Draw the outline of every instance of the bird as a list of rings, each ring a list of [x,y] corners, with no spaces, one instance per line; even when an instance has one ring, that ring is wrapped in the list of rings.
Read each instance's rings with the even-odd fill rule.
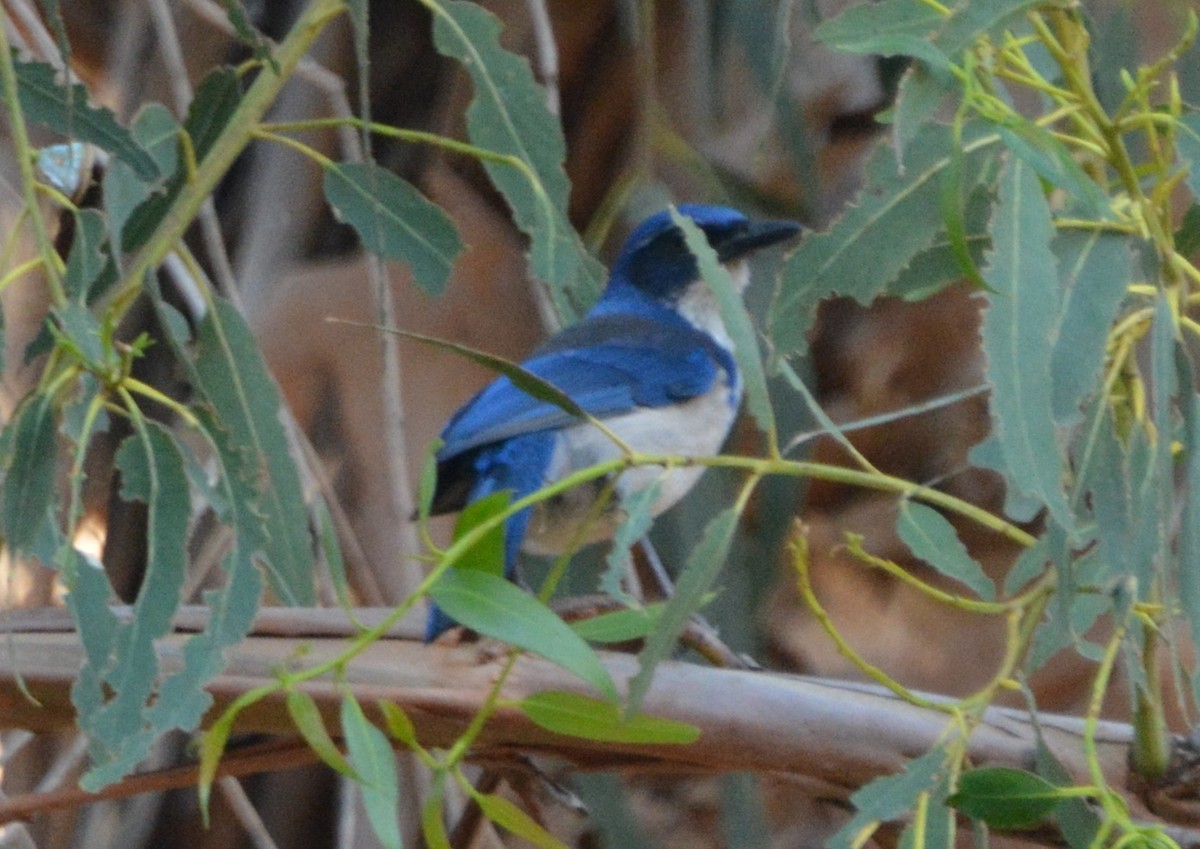
[[[636,452],[661,455],[708,456],[719,452],[735,421],[743,389],[731,338],[721,318],[713,292],[701,277],[696,259],[668,209],[649,216],[631,232],[612,266],[606,287],[596,304],[576,323],[558,332],[519,365],[558,389]],[[593,424],[521,389],[507,376],[499,376],[468,401],[446,423],[436,455],[437,479],[430,514],[460,512],[466,505],[497,492],[508,491],[513,502],[580,469],[622,456],[622,446]],[[559,556],[569,545],[610,539],[622,520],[621,503],[658,481],[661,489],[649,512],[655,517],[679,501],[701,477],[702,465],[678,467],[638,466],[624,469],[614,482],[601,479],[570,489],[513,514],[504,524],[504,576],[515,581],[519,552]],[[699,227],[740,293],[749,285],[748,256],[757,249],[785,241],[800,232],[800,224],[786,220],[754,221],[734,208],[683,203],[675,209]],[[429,643],[457,623],[431,601],[424,638]],[[616,494],[597,514],[596,501],[611,484]]]

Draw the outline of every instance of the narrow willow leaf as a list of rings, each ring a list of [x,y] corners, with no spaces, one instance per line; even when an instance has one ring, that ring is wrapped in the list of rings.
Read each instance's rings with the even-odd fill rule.
[[[1030,121],[1014,119],[1009,125],[1000,127],[999,131],[1006,146],[1036,172],[1043,180],[1063,190],[1073,206],[1079,206],[1083,215],[1102,220],[1111,217],[1108,197],[1096,182],[1085,173],[1066,146],[1048,131]]]
[[[545,605],[507,580],[487,572],[450,569],[438,580],[431,592],[434,601],[453,619],[480,633],[541,656],[571,672],[589,683],[607,697],[616,700],[616,690],[610,675],[593,650]]]
[[[990,406],[997,441],[1010,487],[1045,504],[1062,527],[1073,529],[1074,518],[1064,492],[1065,466],[1055,427],[1053,413],[1053,388],[1050,369],[1055,318],[1060,310],[1057,265],[1049,246],[1054,230],[1047,203],[1036,175],[1020,159],[1009,160],[1001,178],[1000,198],[993,219],[993,247],[984,276],[992,290],[984,315],[981,334],[987,362],[986,375],[993,388]]]
[[[699,609],[727,558],[739,518],[737,508],[731,507],[716,515],[708,524],[701,539],[689,555],[686,565],[677,582],[675,594],[666,604],[657,627],[647,638],[645,646],[638,656],[639,671],[629,680],[626,711],[627,715],[635,715],[649,689],[656,666],[671,655],[680,636],[694,612]]]
[[[412,269],[414,281],[428,294],[437,295],[444,291],[455,259],[463,249],[452,221],[439,207],[428,200],[411,184],[384,168],[372,163],[330,163],[325,166],[324,193],[339,219],[352,226],[367,250],[384,258],[405,261]]]
[[[1193,202],[1188,208],[1179,227],[1175,232],[1173,236],[1176,251],[1183,256],[1191,256],[1200,251],[1200,203]]]
[[[507,799],[494,794],[473,793],[472,797],[478,804],[484,815],[488,820],[520,838],[544,849],[566,849],[565,845],[551,834],[526,813]]]
[[[958,6],[947,20],[946,24],[933,39],[933,43],[953,58],[968,47],[981,36],[995,36],[1011,25],[1022,15],[1035,7],[1062,6],[1067,0],[972,0]]]
[[[485,160],[482,164],[511,207],[518,227],[530,238],[530,260],[534,275],[549,285],[564,318],[570,318],[599,295],[604,270],[587,253],[566,216],[569,186],[564,169],[565,145],[560,125],[547,108],[545,91],[535,83],[528,61],[503,49],[499,43],[500,23],[494,15],[474,3],[449,0],[433,6],[435,47],[439,52],[460,62],[472,78],[475,94],[466,112],[469,135],[475,145],[519,159],[534,177],[508,163]],[[563,293],[574,294],[578,306],[572,307]]]
[[[851,849],[861,844],[860,836],[869,836],[865,830],[876,824],[896,819],[910,812],[920,794],[931,792],[943,779],[947,754],[943,748],[935,748],[906,765],[903,772],[878,778],[856,791],[851,797],[857,813],[826,843],[832,849]]]
[[[220,589],[206,592],[203,599],[210,612],[206,630],[188,639],[184,646],[178,670],[164,681],[157,699],[150,711],[153,725],[193,730],[213,701],[203,688],[224,666],[223,650],[241,641],[251,628],[262,589],[260,566],[265,545],[264,511],[259,506],[261,479],[251,471],[263,468],[249,459],[227,426],[217,421],[205,407],[194,408],[201,433],[215,450],[212,459],[219,471],[210,490],[217,494],[208,501],[230,530],[231,549],[221,563],[226,580]],[[189,368],[192,354],[186,321],[162,300],[151,279],[150,291],[161,323],[180,363]],[[204,384],[193,371],[193,385],[199,387]]]
[[[572,629],[586,641],[602,643],[614,643],[643,638],[655,628],[664,608],[664,603],[656,603],[643,607],[614,611],[571,623]]]
[[[897,158],[904,162],[912,142],[920,136],[938,112],[943,103],[958,95],[961,90],[955,76],[932,72],[925,64],[916,64],[909,67],[901,79],[897,91],[896,104],[890,112],[881,116],[880,121],[890,120],[894,127],[894,140]]]
[[[970,265],[975,268],[983,266],[985,250],[991,245],[988,223],[994,199],[989,186],[978,184],[967,199],[961,218],[962,227],[961,246],[956,248],[946,234],[939,235],[927,248],[914,256],[909,264],[886,289],[887,294],[912,301],[922,300],[961,280],[963,276],[963,260],[958,251],[965,249]]]
[[[237,74],[232,68],[218,68],[210,73],[197,88],[182,127],[188,136],[195,163],[202,162],[240,103],[241,91]],[[183,188],[190,174],[190,168],[179,162],[169,180],[157,187],[131,212],[122,232],[122,249],[127,252],[135,251],[148,240]]]
[[[836,17],[821,24],[813,33],[813,38],[837,50],[851,53],[875,55],[908,55],[922,60],[935,67],[946,68],[951,64],[948,56],[925,38],[945,21],[945,15],[933,6],[916,3],[911,0],[883,0],[883,2],[851,6]]]
[[[218,720],[202,734],[200,744],[200,753],[197,782],[200,809],[206,827],[209,820],[208,813],[212,786],[215,780],[222,756],[235,722],[239,715],[237,711],[229,710],[222,714]]]
[[[119,124],[111,110],[90,105],[86,88],[80,82],[67,86],[59,82],[55,69],[47,63],[15,61],[14,65],[17,77],[19,101],[28,121],[41,124],[70,139],[93,143],[131,167],[141,180],[153,180],[159,173],[156,163],[134,138],[129,129]]]
[[[312,697],[302,691],[296,690],[288,690],[286,700],[288,713],[297,729],[309,747],[326,764],[341,774],[358,781],[362,780],[351,765],[343,756],[327,730],[319,709]]]
[[[785,263],[778,293],[769,315],[769,333],[779,353],[786,355],[803,350],[819,301],[836,294],[851,296],[865,305],[886,290],[916,256],[929,248],[945,226],[929,210],[938,208],[942,180],[951,164],[950,147],[953,141],[948,127],[927,123],[911,142],[902,168],[893,149],[885,145],[879,146],[866,166],[865,185],[856,202],[827,232],[806,236]],[[977,133],[969,127],[964,133],[963,174],[983,174],[990,151],[973,143]]]
[[[1060,801],[1055,809],[1054,816],[1070,849],[1087,849],[1092,846],[1101,823],[1100,816],[1083,798],[1065,798]],[[1035,722],[1034,729],[1038,739],[1035,754],[1036,773],[1060,788],[1074,785],[1074,779],[1045,743],[1039,725]]]
[[[952,524],[937,511],[926,505],[910,501],[901,503],[896,528],[900,537],[915,555],[946,576],[964,584],[982,599],[991,600],[995,594],[994,584],[977,561],[971,557]]]
[[[1097,431],[1092,461],[1081,484],[1089,499],[1095,519],[1100,554],[1108,566],[1121,575],[1136,574],[1141,580],[1153,575],[1153,563],[1158,545],[1158,492],[1161,484],[1153,446],[1143,427],[1132,428],[1124,445],[1108,412]]]
[[[176,173],[179,162],[179,136],[181,125],[167,108],[156,102],[142,107],[133,120],[131,130],[135,138],[156,162],[161,176],[150,180],[141,180],[131,167],[118,160],[111,161],[103,179],[102,200],[109,219],[109,228],[113,244],[119,245],[143,243],[150,233],[131,228],[127,234],[126,226],[134,212],[155,192],[165,192],[171,176]],[[137,226],[144,228],[157,222],[145,221]]]
[[[615,598],[631,602],[623,582],[632,566],[631,557],[632,547],[645,537],[653,523],[653,508],[661,496],[662,482],[661,477],[621,502],[624,518],[614,533],[612,543],[606,556],[606,567],[600,579],[600,591]]]
[[[646,744],[690,744],[700,739],[700,729],[685,723],[639,714],[626,718],[618,705],[571,692],[559,691],[546,691],[526,697],[517,706],[532,722],[549,731],[575,737],[606,742]]]
[[[343,698],[341,709],[341,723],[350,761],[359,777],[358,784],[361,790],[365,809],[375,835],[386,849],[401,849],[403,843],[399,829],[399,789],[395,756],[385,735],[367,719],[358,703],[348,691]]]
[[[505,553],[506,524],[502,522],[488,531],[469,548],[455,564],[454,569],[483,571],[500,577],[506,572]],[[457,516],[453,539],[457,541],[487,520],[504,512],[511,502],[511,494],[507,489],[470,502]]]
[[[901,835],[899,849],[954,849],[958,845],[955,838],[957,833],[957,818],[952,809],[946,804],[948,776],[942,779],[934,790],[919,797],[917,804],[924,806],[923,816],[906,825]]]
[[[277,387],[268,372],[250,330],[235,307],[218,298],[198,326],[190,366],[194,386],[210,403],[220,424],[230,434],[230,450],[241,459],[226,466],[225,472],[242,476],[256,491],[255,504],[249,509],[258,514],[259,539],[273,589],[285,604],[310,605],[314,602],[313,572],[314,560],[307,532],[308,516],[300,480],[279,416],[281,402]]]
[[[8,465],[0,494],[3,502],[0,517],[7,546],[14,553],[28,552],[35,541],[53,500],[58,456],[55,436],[57,419],[51,398],[44,392],[26,398],[6,427],[4,439],[11,447],[10,455],[6,458]]]
[[[1008,767],[992,767],[971,770],[960,776],[957,792],[950,796],[948,803],[957,810],[987,823],[991,828],[1007,830],[1034,826],[1050,815],[1063,797],[1061,791],[1044,779],[1032,773]]]
[[[734,345],[734,355],[745,389],[747,406],[762,432],[772,435],[775,431],[775,419],[768,391],[765,373],[755,331],[742,298],[734,286],[728,271],[721,265],[716,254],[695,222],[671,208],[671,219],[683,232],[688,249],[696,258],[702,277],[714,295],[722,321]]]
[[[187,564],[186,544],[190,517],[190,497],[181,454],[170,432],[156,423],[144,422],[134,435],[124,440],[114,459],[122,477],[121,498],[127,501],[141,501],[147,505],[146,565],[131,621],[121,624],[112,636],[112,652],[96,670],[95,684],[104,690],[95,696],[103,704],[79,716],[79,724],[89,737],[92,765],[84,780],[89,787],[102,786],[125,775],[147,756],[154,740],[174,727],[157,725],[150,710],[155,700],[160,673],[155,641],[171,632],[171,621],[178,607]],[[92,615],[78,608],[78,628],[87,641]]]
[[[399,705],[388,701],[378,701],[377,705],[385,720],[389,735],[411,749],[417,749],[419,745],[416,736],[415,728],[411,720]]]
[[[1200,396],[1193,389],[1185,392],[1180,403],[1183,419],[1182,441],[1184,446],[1183,467],[1186,486],[1186,499],[1180,527],[1179,548],[1179,562],[1185,566],[1179,570],[1179,596],[1193,641],[1200,646],[1200,570],[1188,565],[1200,563]],[[1180,373],[1179,382],[1181,386],[1193,387],[1196,374],[1194,365],[1185,351],[1181,350],[1178,355]],[[1194,696],[1200,704],[1200,675],[1194,674],[1190,678]]]
[[[271,65],[274,72],[279,74],[279,69],[275,62],[267,39],[254,27],[246,13],[241,0],[220,0],[229,21],[233,27],[239,41],[251,49],[255,60],[262,63]]]
[[[104,271],[110,267],[110,260],[107,250],[107,224],[102,213],[93,209],[81,209],[74,213],[74,234],[67,260],[63,286],[69,298],[85,300],[93,285]]]
[[[52,310],[55,332],[59,346],[69,350],[90,368],[98,370],[103,369],[110,358],[101,339],[101,325],[95,314],[84,305],[76,301],[72,301],[63,306]]]
[[[1177,130],[1175,138],[1177,152],[1188,168],[1187,177],[1187,184],[1194,198],[1200,198],[1200,114],[1194,111],[1181,117],[1177,124]]]
[[[189,106],[183,127],[189,135],[196,162],[202,162],[226,127],[240,103],[242,94],[240,79],[235,68],[223,67],[212,70],[196,89],[193,99]]]
[[[1102,233],[1064,230],[1055,239],[1051,246],[1057,259],[1062,292],[1062,304],[1054,335],[1051,371],[1054,417],[1060,427],[1074,426],[1082,419],[1082,406],[1098,388],[1105,357],[1108,332],[1117,315],[1132,277],[1132,257],[1125,237]]]

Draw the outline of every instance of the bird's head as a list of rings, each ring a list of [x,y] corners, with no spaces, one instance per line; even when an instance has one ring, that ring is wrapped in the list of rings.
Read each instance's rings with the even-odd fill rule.
[[[656,300],[668,303],[676,301],[700,276],[696,260],[686,244],[682,230],[674,223],[669,211],[665,210],[649,217],[632,232],[613,266],[612,283],[618,287],[631,286]],[[789,221],[753,221],[738,211],[723,207],[699,205],[679,205],[676,211],[692,220],[704,234],[722,263],[732,266],[756,249],[790,238],[801,229],[797,223]]]

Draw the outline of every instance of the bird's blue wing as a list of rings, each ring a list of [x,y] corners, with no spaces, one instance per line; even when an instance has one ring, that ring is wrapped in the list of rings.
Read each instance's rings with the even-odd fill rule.
[[[588,318],[560,333],[522,364],[524,368],[560,389],[591,415],[601,419],[627,412],[637,407],[656,407],[698,396],[712,387],[721,368],[731,368],[727,354],[706,336],[680,320],[677,324],[639,316],[615,314]],[[551,402],[538,399],[515,386],[507,377],[500,377],[468,402],[450,421],[442,433],[443,445],[437,456],[440,463],[473,449],[520,435],[566,426],[577,419]]]

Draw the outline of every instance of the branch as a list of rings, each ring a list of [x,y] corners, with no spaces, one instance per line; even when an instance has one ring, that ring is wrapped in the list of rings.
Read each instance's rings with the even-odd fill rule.
[[[725,670],[674,662],[661,665],[643,707],[645,712],[700,727],[701,739],[693,745],[643,745],[595,742],[550,733],[533,724],[516,708],[502,708],[489,722],[472,754],[478,760],[496,763],[520,754],[551,754],[583,770],[607,770],[627,773],[704,774],[744,771],[781,776],[820,788],[824,797],[842,799],[877,776],[898,772],[907,761],[931,748],[946,733],[946,714],[913,706],[873,686],[761,672]],[[402,707],[414,723],[418,740],[427,747],[451,746],[480,707],[505,657],[486,643],[455,646],[427,645],[390,637],[371,646],[348,665],[344,678],[373,720],[381,720],[375,702],[388,699]],[[0,653],[0,726],[44,731],[68,727],[75,719],[69,689],[84,660],[84,649],[73,631],[29,631],[11,618],[0,627],[10,632]],[[227,653],[228,667],[207,688],[216,701],[210,718],[248,690],[274,681],[278,668],[296,669],[325,662],[343,648],[342,640],[331,637],[278,637],[255,635]],[[971,763],[1032,769],[1037,737],[1026,712],[992,707],[970,739]],[[509,677],[502,697],[515,701],[546,689],[586,692],[585,684],[538,657],[523,657]],[[1079,718],[1042,714],[1038,719],[1047,746],[1079,783],[1090,780],[1082,749],[1083,723]],[[1112,787],[1128,787],[1127,754],[1132,732],[1127,724],[1103,721],[1097,732],[1100,763]],[[237,718],[238,733],[295,734],[281,694],[249,707]],[[336,729],[342,690],[335,681],[321,680],[298,685],[317,702],[330,728]],[[276,631],[322,631],[314,610],[266,610],[263,615]],[[635,657],[605,652],[601,656],[617,681],[626,681],[638,670]],[[160,670],[175,668],[186,635],[178,633],[158,643]],[[1197,805],[1174,794],[1177,807],[1165,813],[1174,824],[1195,825]],[[1138,818],[1156,819],[1132,790],[1127,799]],[[35,705],[19,692],[18,674],[41,705]],[[360,611],[368,619],[379,612]]]

